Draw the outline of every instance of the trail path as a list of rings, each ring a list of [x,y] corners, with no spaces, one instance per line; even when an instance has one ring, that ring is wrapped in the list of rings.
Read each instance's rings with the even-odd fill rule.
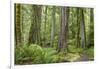
[[[89,58],[87,54],[85,53],[84,53],[80,56],[81,57],[74,61],[89,61]]]

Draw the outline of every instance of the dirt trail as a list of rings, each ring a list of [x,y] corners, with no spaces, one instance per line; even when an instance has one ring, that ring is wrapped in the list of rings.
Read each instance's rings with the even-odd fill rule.
[[[80,56],[81,57],[74,61],[89,61],[89,58],[87,54],[85,53],[84,53]]]

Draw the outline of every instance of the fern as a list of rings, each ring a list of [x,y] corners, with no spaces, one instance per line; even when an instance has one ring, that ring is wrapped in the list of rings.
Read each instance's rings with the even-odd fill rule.
[[[57,56],[56,57],[57,51],[53,48],[42,48],[41,46],[34,44],[32,44],[29,46],[24,45],[26,46],[17,46],[15,49],[15,55],[16,53],[15,58],[15,63],[18,64],[29,64],[27,63],[38,64],[39,62],[39,64],[43,63],[47,63],[58,62],[56,60],[58,59],[56,58]]]

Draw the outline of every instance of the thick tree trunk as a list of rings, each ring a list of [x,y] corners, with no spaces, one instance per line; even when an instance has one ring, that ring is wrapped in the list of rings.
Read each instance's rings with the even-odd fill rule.
[[[29,38],[29,44],[32,43],[40,44],[40,33],[41,19],[41,6],[39,6],[33,5],[33,17],[30,29]]]
[[[65,31],[68,31],[66,29],[68,28],[66,28],[68,25],[67,21],[66,8],[65,7],[61,7],[61,21],[60,30],[58,42],[58,52],[63,51],[64,51],[65,47],[66,48],[67,45],[66,42],[67,44],[66,40],[67,42],[66,35],[67,34],[69,34]]]

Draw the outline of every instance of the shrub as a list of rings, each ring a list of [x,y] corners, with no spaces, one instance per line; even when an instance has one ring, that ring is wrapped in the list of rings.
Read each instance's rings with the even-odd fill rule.
[[[56,57],[57,51],[53,48],[43,48],[44,53],[43,60],[42,59],[43,63],[48,63],[57,62],[53,59]]]
[[[25,45],[23,46],[17,46],[15,49],[15,64],[36,64],[40,63],[38,64],[45,63],[49,63],[56,62],[56,61],[55,57],[57,56],[55,56],[57,52],[54,48],[43,48],[40,46],[35,44],[31,44],[30,46]]]
[[[32,44],[29,46],[24,45],[26,46],[20,46],[16,47],[15,52],[15,63],[17,64],[30,63],[30,62],[33,63],[33,62],[36,63],[40,63],[40,61],[37,61],[37,59],[42,60],[40,58],[42,57],[39,57],[43,55],[43,51],[41,47],[35,44]]]
[[[88,49],[87,48],[86,52],[89,57],[90,60],[93,60],[94,58],[94,48],[92,47]]]
[[[69,52],[74,53],[82,53],[84,49],[75,47],[76,46],[69,46],[68,49]]]

